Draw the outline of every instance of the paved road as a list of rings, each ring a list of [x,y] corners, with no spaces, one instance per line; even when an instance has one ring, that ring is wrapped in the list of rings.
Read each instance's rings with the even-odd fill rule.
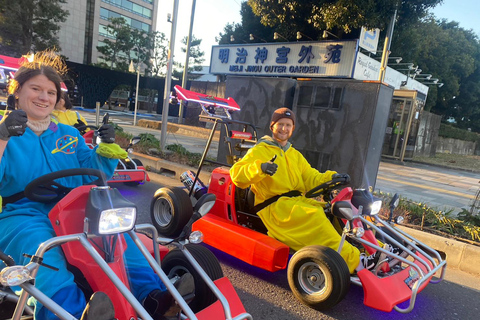
[[[394,320],[427,319],[441,320],[446,319],[476,319],[480,310],[478,303],[480,296],[480,278],[454,269],[447,269],[445,281],[438,284],[432,284],[419,294],[415,309],[410,314],[400,314],[396,312],[386,313],[369,308],[363,305],[363,289],[352,285],[345,299],[334,308],[324,312],[318,312],[303,305],[296,300],[289,288],[285,270],[272,273],[251,266],[213,248],[209,247],[219,260],[225,275],[230,279],[246,309],[257,320],[316,320],[321,319],[325,320],[390,319]],[[150,173],[151,182],[137,187],[129,187],[122,184],[117,184],[123,195],[138,203],[139,223],[149,222],[149,205],[156,189],[165,185],[171,185],[182,186],[181,182],[171,178],[156,174]]]
[[[462,208],[469,209],[476,194],[480,187],[480,173],[475,173],[458,170],[440,168],[423,164],[413,163],[403,163],[388,161],[382,161],[379,166],[378,175],[375,190],[393,194],[398,193],[403,197],[417,202],[426,203],[430,206],[446,212],[451,211],[458,213]],[[135,135],[141,133],[148,132],[160,139],[161,131],[142,127],[133,126],[133,117],[131,113],[109,111],[111,120],[120,125],[127,131]],[[177,143],[182,145],[191,152],[202,153],[207,139],[171,133],[167,133],[166,145]],[[95,113],[81,111],[89,123],[95,123]],[[218,141],[213,141],[209,156],[215,157],[218,150]],[[161,120],[161,115],[150,115],[138,114],[137,120],[143,118]]]

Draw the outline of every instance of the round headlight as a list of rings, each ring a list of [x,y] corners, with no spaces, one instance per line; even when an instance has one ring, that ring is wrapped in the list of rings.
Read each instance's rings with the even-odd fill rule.
[[[7,267],[3,269],[0,273],[0,283],[5,286],[17,286],[29,280],[33,279],[30,274],[29,270],[24,266],[10,266],[12,267]]]
[[[365,232],[364,228],[362,227],[357,227],[353,229],[353,233],[355,236],[355,237],[359,238],[363,237],[363,236]]]
[[[395,220],[397,224],[403,224],[404,222],[404,217],[402,216],[398,216]]]
[[[202,242],[203,242],[204,236],[202,232],[197,230],[192,232],[189,237],[189,242],[191,243],[198,244]]]

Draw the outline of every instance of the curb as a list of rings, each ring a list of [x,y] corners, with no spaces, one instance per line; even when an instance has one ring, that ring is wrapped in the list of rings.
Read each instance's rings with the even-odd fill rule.
[[[476,276],[480,276],[480,246],[473,245],[411,228],[399,225],[398,227],[418,240],[428,246],[440,252],[446,253],[447,268],[454,268]],[[141,160],[145,167],[149,167],[158,173],[166,175],[173,179],[179,180],[182,173],[188,170],[196,172],[195,168],[190,167],[143,154],[133,152],[133,155]],[[200,180],[209,183],[210,179],[210,172],[200,172]]]
[[[183,135],[192,135],[196,137],[199,137],[207,139],[210,135],[211,129],[179,124],[172,123],[168,122],[167,125],[167,132],[172,133],[177,133]],[[137,123],[138,126],[154,129],[161,130],[162,125],[162,121],[150,120],[144,119],[140,119]],[[218,140],[220,136],[220,131],[218,128],[214,134],[214,139]]]
[[[480,276],[480,268],[478,267],[480,264],[480,247],[459,241],[443,237],[404,226],[397,226],[402,230],[414,237],[428,246],[440,252],[446,253],[447,268],[454,268],[472,274],[476,276]]]

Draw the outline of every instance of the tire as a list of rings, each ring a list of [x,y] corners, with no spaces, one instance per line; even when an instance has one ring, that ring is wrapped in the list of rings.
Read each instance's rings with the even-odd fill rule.
[[[132,181],[130,182],[125,182],[123,183],[127,186],[131,186],[134,187],[139,185],[142,184],[138,181]],[[142,162],[138,159],[131,159],[131,160],[137,167],[139,166],[143,166]],[[133,165],[131,168],[127,168],[130,169],[134,169]]]
[[[150,210],[152,223],[156,228],[160,235],[168,237],[175,237],[179,235],[183,228],[193,215],[193,210],[191,201],[187,193],[183,189],[174,187],[171,188],[165,187],[157,190],[151,203]]]
[[[291,289],[296,298],[306,305],[317,310],[325,310],[334,306],[342,300],[348,292],[350,287],[350,276],[347,264],[337,252],[330,248],[322,246],[307,246],[296,252],[290,260],[287,272],[288,282]]]
[[[194,279],[195,287],[195,297],[189,304],[189,305],[195,313],[205,308],[215,302],[217,298],[210,289],[180,250],[176,248],[170,251],[164,258],[162,262],[162,268],[169,278],[176,276],[180,276],[186,273],[191,273]],[[187,244],[186,247],[207,274],[213,281],[223,277],[223,272],[217,259],[213,253],[208,249],[200,245],[194,244]]]

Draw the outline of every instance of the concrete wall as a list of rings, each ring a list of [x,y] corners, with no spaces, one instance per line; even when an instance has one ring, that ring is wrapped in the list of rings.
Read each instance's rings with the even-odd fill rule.
[[[438,137],[438,140],[436,148],[436,153],[446,153],[464,155],[474,155],[476,148],[476,143],[471,141],[466,141],[455,139]]]
[[[440,128],[441,116],[425,111],[423,111],[420,117],[420,122],[416,141],[415,152],[415,156],[421,156],[434,157],[436,152],[438,138],[439,128]]]

